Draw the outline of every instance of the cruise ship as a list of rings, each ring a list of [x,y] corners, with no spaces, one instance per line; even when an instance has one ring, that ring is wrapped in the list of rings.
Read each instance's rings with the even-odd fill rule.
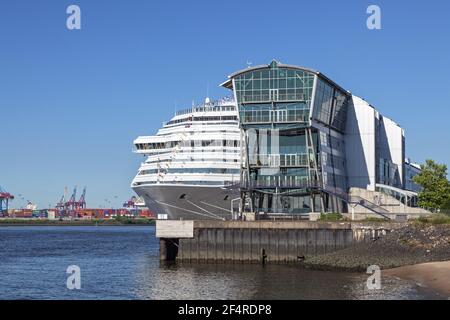
[[[134,142],[134,153],[141,154],[146,158],[132,182],[132,188],[145,202],[146,206],[157,215],[159,219],[180,220],[231,219],[233,214],[233,208],[238,206],[239,191],[238,186],[240,178],[240,133],[237,107],[233,98],[225,98],[215,101],[206,98],[205,103],[198,105],[194,105],[190,108],[176,112],[175,116],[152,136],[140,136]]]

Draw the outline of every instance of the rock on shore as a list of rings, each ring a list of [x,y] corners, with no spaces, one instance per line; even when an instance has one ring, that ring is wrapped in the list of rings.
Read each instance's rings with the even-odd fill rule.
[[[450,260],[450,225],[426,225],[414,223],[400,229],[394,230],[380,238],[374,239],[370,242],[356,244],[348,248],[331,253],[312,257],[307,257],[303,263],[304,267],[325,270],[339,270],[365,272],[370,265],[378,265],[381,269],[385,269],[434,261],[441,261]]]

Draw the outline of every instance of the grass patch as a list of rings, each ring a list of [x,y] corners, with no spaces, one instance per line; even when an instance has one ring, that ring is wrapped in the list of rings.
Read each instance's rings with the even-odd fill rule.
[[[341,215],[343,214],[337,213],[328,213],[324,214],[322,213],[319,219],[319,221],[325,221],[329,222],[338,221],[342,221],[347,220]]]
[[[417,219],[413,220],[413,223],[420,224],[430,224],[435,225],[446,224],[450,224],[450,215],[444,214],[431,214],[433,215],[420,217]]]
[[[389,220],[385,218],[369,217],[362,220],[360,221],[363,222],[384,222],[389,221]]]
[[[140,218],[121,217],[115,217],[114,219],[117,223],[122,224],[133,224],[131,225],[140,224],[153,224],[155,223],[154,219]]]

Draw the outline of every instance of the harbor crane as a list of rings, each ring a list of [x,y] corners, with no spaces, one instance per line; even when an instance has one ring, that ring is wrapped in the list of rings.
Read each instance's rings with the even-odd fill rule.
[[[76,201],[77,187],[76,185],[70,197],[67,201],[67,187],[65,187],[65,191],[60,200],[56,205],[56,209],[63,210],[72,210],[85,209],[86,207],[86,186],[85,186],[81,195],[78,201]]]
[[[145,206],[145,204],[144,200],[140,197],[132,196],[129,200],[124,203],[123,202],[123,207],[126,208],[134,208],[134,209]]]
[[[65,203],[67,195],[67,187],[64,188],[64,193],[61,198],[59,202],[57,203],[56,208],[57,209],[61,210],[65,209]]]
[[[76,208],[77,202],[76,200],[77,186],[75,186],[72,194],[68,201],[65,204],[66,209],[70,209],[75,210]]]
[[[134,196],[132,196],[131,199],[130,199],[123,204],[123,207],[126,208],[135,208],[135,204],[137,200],[138,199]]]
[[[85,199],[86,193],[86,185],[83,190],[82,194],[79,200],[75,205],[76,209],[85,209],[86,207],[86,203]]]
[[[3,211],[7,211],[9,207],[9,201],[13,200],[14,198],[14,196],[8,192],[6,192],[0,185],[0,213],[3,213]]]

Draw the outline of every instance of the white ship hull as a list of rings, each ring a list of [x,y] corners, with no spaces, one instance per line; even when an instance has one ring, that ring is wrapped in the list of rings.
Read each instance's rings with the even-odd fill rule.
[[[231,205],[238,206],[238,200],[232,202],[232,200],[239,197],[239,192],[234,189],[228,187],[212,186],[187,186],[171,185],[156,184],[144,186],[134,187],[134,191],[144,200],[147,207],[156,214],[167,214],[168,219],[173,220],[203,220],[207,219],[224,220],[229,220],[232,218]]]
[[[238,201],[231,201],[239,197],[239,192],[233,192],[228,185],[238,185],[240,178],[240,133],[237,108],[234,100],[225,98],[221,100],[211,102],[208,98],[204,104],[180,111],[159,129],[156,135],[150,136],[140,136],[134,142],[135,152],[145,156],[146,160],[142,162],[137,174],[133,180],[131,186],[136,193],[144,200],[147,207],[156,214],[167,215],[168,219],[202,220],[209,219],[224,219],[228,220],[232,218],[231,207],[232,203],[237,207]]]

